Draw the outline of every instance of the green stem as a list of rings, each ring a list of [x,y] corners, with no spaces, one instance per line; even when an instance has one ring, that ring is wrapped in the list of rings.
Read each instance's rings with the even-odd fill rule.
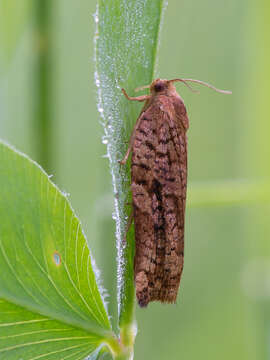
[[[270,193],[269,182],[270,184],[269,176],[263,178],[253,179],[231,179],[221,181],[195,182],[189,184],[189,190],[188,206],[192,207],[221,206],[230,206],[234,205],[241,206],[251,204],[258,204],[269,203],[270,197]]]
[[[109,339],[107,339],[107,345],[113,357],[113,359],[118,360],[132,360],[133,358],[133,351],[136,332],[134,328],[132,327],[125,327],[121,329],[120,335],[120,339],[113,338]]]
[[[117,360],[129,360],[133,359],[133,354],[127,353],[123,354],[121,354],[115,357],[114,359]]]
[[[37,161],[43,166],[46,171],[50,171],[50,146],[51,148],[50,139],[50,124],[51,126],[49,107],[50,109],[50,99],[49,95],[50,89],[50,41],[49,36],[50,14],[50,10],[51,4],[50,0],[36,0],[34,3],[35,19],[34,42],[35,57],[34,78],[34,89],[33,93],[34,109],[34,127],[35,131],[34,138],[36,143]]]

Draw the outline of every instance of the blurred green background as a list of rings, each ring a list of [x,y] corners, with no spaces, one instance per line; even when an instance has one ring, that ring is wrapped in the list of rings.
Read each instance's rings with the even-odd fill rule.
[[[269,81],[270,75],[270,3],[262,0],[206,0],[202,2],[193,0],[169,0],[162,29],[157,75],[164,78],[188,77],[207,81],[220,88],[233,90],[233,96],[223,96],[205,88],[200,88],[200,94],[193,94],[185,87],[178,85],[179,92],[185,101],[190,119],[189,142],[189,179],[188,196],[191,200],[186,219],[185,267],[177,304],[173,306],[152,304],[145,310],[137,308],[138,333],[135,346],[135,359],[181,359],[185,360],[270,359],[270,263],[269,259],[270,209],[270,125],[268,100],[270,91]],[[0,136],[42,164],[61,189],[69,193],[72,204],[82,221],[91,249],[104,279],[104,285],[111,295],[108,300],[114,326],[116,322],[117,306],[115,301],[116,275],[115,225],[112,218],[113,202],[108,160],[104,156],[106,149],[101,140],[103,133],[96,104],[95,69],[93,47],[95,0],[70,1],[30,0],[0,0]]]

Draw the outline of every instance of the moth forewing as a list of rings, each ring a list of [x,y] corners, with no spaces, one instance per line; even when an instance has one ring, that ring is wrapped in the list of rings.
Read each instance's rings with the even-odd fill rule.
[[[147,306],[150,301],[158,301],[168,303],[175,303],[183,269],[184,251],[184,231],[187,177],[187,141],[186,132],[189,126],[189,121],[184,103],[177,93],[173,83],[177,81],[188,82],[186,81],[198,82],[209,87],[209,84],[190,79],[182,79],[166,80],[156,79],[150,86],[150,95],[131,98],[122,90],[124,94],[129,100],[142,101],[146,102],[133,130],[127,152],[121,164],[126,162],[130,152],[132,153],[131,166],[131,182],[132,200],[135,234],[134,277],[138,304],[142,307]]]
[[[137,300],[140,306],[146,306],[150,301],[175,302],[183,266],[184,236],[184,220],[186,189],[186,127],[184,123],[188,122],[184,105],[172,86],[166,80],[155,83],[157,92],[146,97],[147,103],[137,121],[131,137],[129,150],[132,154],[131,167],[131,179],[132,201],[135,230],[135,245],[134,274]],[[140,101],[142,97],[130,99]]]

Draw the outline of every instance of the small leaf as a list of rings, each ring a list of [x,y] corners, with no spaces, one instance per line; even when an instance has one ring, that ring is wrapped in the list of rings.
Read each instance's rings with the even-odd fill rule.
[[[113,338],[110,324],[101,293],[98,287],[87,243],[80,224],[65,195],[59,191],[42,169],[28,158],[0,142],[0,274],[0,358],[9,359],[66,359],[82,359],[101,346],[101,344]]]
[[[99,0],[95,20],[97,25],[96,34],[96,83],[99,90],[99,108],[105,132],[104,142],[107,146],[108,156],[110,161],[113,185],[115,196],[115,212],[118,253],[118,287],[119,319],[120,329],[130,325],[133,321],[134,311],[133,257],[134,251],[134,232],[132,228],[126,239],[127,224],[130,213],[130,187],[130,166],[120,166],[118,161],[122,160],[127,149],[131,132],[142,105],[135,103],[128,102],[121,92],[122,86],[130,96],[134,96],[134,89],[140,86],[149,84],[152,80],[154,72],[159,31],[163,7],[163,0]]]

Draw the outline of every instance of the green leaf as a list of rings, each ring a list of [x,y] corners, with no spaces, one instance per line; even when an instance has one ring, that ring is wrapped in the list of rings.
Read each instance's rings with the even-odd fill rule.
[[[132,228],[126,237],[127,224],[131,206],[126,204],[130,201],[130,166],[120,166],[118,161],[124,157],[131,132],[142,105],[135,103],[128,102],[121,92],[121,87],[125,88],[128,94],[132,96],[136,87],[148,84],[152,81],[157,49],[159,30],[162,14],[163,0],[99,0],[97,12],[95,18],[97,24],[96,35],[96,83],[98,87],[99,101],[99,107],[105,132],[103,142],[108,144],[107,149],[111,167],[112,179],[115,197],[115,212],[118,255],[118,263],[119,325],[121,329],[132,324],[134,315],[133,255],[134,251],[134,232]]]
[[[70,326],[62,322],[56,321],[50,318],[42,316],[39,314],[28,311],[21,307],[4,300],[0,300],[0,358],[5,360],[28,359],[84,359],[86,356],[99,350],[99,344],[103,343],[100,337],[83,330]]]
[[[9,359],[81,359],[98,349],[102,344],[114,341],[109,320],[93,268],[93,263],[81,225],[64,194],[60,192],[41,168],[27,157],[0,142],[0,270],[0,358]]]

